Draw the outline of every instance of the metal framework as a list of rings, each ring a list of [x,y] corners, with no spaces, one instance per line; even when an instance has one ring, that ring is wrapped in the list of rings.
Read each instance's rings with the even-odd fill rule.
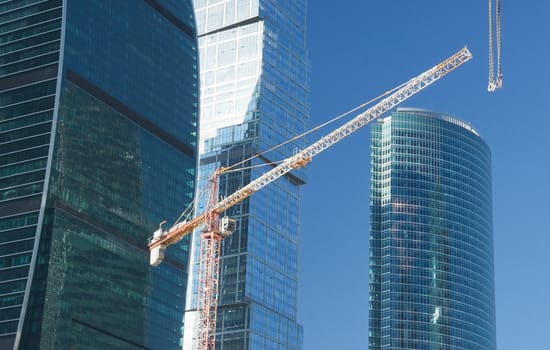
[[[163,250],[170,245],[175,243],[198,227],[205,225],[206,229],[201,236],[199,288],[199,296],[198,305],[200,317],[199,326],[199,350],[215,350],[215,342],[220,246],[222,236],[219,231],[218,220],[221,213],[245,199],[255,192],[291,171],[302,167],[309,163],[315,156],[356,131],[457,68],[472,58],[471,52],[465,47],[442,62],[404,84],[387,97],[353,119],[320,139],[295,155],[286,159],[282,163],[217,203],[218,193],[218,176],[224,172],[223,168],[216,171],[212,179],[212,187],[207,208],[204,213],[183,224],[176,224],[159,236],[155,235],[149,246],[150,251]],[[151,265],[158,265],[162,260],[162,253],[160,259],[152,260]]]
[[[200,251],[199,275],[197,308],[199,313],[199,349],[206,349],[211,350],[215,349],[216,324],[217,320],[217,298],[219,282],[219,275],[221,236],[216,232],[206,232],[201,234]]]
[[[198,349],[211,350],[215,349],[216,324],[217,320],[217,300],[219,281],[220,253],[222,236],[219,231],[219,214],[211,209],[217,204],[218,196],[218,171],[216,171],[210,180],[211,184],[210,193],[207,204],[205,220],[205,231],[201,234],[200,247],[198,289],[197,309],[199,313],[199,318]]]
[[[302,167],[311,161],[313,157],[335,144],[369,123],[391,109],[433,83],[461,65],[472,57],[471,54],[466,47],[461,50],[443,62],[406,83],[403,87],[353,119],[330,133],[295,155],[286,159],[283,163],[269,171],[250,183],[218,203],[213,210],[220,213],[238,203],[260,189],[294,169]]]

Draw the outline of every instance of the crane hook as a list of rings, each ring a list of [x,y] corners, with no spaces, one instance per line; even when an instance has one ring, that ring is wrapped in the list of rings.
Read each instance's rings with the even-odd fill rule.
[[[497,77],[496,82],[494,77],[495,73],[494,70],[493,37],[493,25],[492,4],[493,0],[488,0],[489,38],[489,73],[488,92],[494,92],[498,88],[502,88],[503,83],[502,82],[501,57],[501,11],[500,0],[496,0],[496,36],[497,58]]]

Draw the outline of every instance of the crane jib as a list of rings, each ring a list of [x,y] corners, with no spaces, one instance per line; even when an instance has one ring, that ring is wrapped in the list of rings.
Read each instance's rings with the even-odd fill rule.
[[[389,110],[460,66],[473,57],[468,49],[465,47],[436,66],[408,82],[400,89],[342,126],[330,133],[292,157],[286,159],[283,163],[269,171],[231,195],[220,201],[215,208],[222,211],[238,203],[242,193],[251,190],[256,191],[292,170],[306,164],[305,159],[310,160],[319,153],[366,125]]]
[[[465,47],[427,71],[408,81],[393,93],[340,127],[334,130],[295,155],[286,159],[279,165],[270,170],[232,194],[221,200],[210,211],[219,214],[248,197],[255,192],[291,171],[304,166],[312,160],[315,156],[387,112],[391,109],[454,70],[472,58],[472,53]],[[206,212],[178,227],[173,227],[156,239],[152,240],[149,246],[150,251],[173,244],[203,224]]]

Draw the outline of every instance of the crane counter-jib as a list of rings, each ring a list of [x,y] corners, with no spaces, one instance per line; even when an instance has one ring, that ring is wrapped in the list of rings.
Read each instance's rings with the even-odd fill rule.
[[[471,52],[465,47],[456,53],[432,68],[403,84],[387,97],[343,125],[323,137],[295,155],[286,159],[279,165],[270,170],[232,194],[221,200],[211,209],[212,213],[220,214],[248,197],[253,193],[294,169],[302,167],[311,161],[313,157],[356,131],[444,76],[472,58]],[[162,261],[164,250],[167,246],[175,243],[198,227],[202,225],[208,213],[204,213],[187,222],[172,227],[167,231],[163,231],[161,227],[156,231],[149,247],[155,257],[151,256],[151,264],[156,266]]]

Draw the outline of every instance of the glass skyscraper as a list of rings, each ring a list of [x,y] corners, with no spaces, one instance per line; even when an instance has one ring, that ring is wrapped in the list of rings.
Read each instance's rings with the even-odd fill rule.
[[[198,106],[198,50],[192,1],[146,0],[9,0],[0,2],[0,349],[181,349],[183,311],[187,278],[188,239],[170,250],[168,259],[159,268],[149,268],[147,240],[162,219],[175,220],[181,209],[193,199],[195,184]]]
[[[246,159],[285,141],[306,130],[309,117],[309,58],[306,45],[306,0],[194,0],[200,51],[201,100],[199,189],[207,184],[207,179],[217,167],[228,166],[245,161],[237,167],[242,169],[222,175],[220,182],[220,195],[229,194],[256,178],[273,166],[272,162],[284,159],[303,147],[304,141],[295,141],[250,160]],[[217,349],[301,349],[302,328],[297,322],[297,261],[299,238],[299,219],[300,187],[306,180],[303,171],[292,173],[278,180],[226,212],[228,216],[237,219],[238,227],[233,236],[223,239],[217,324]],[[197,323],[196,302],[197,291],[198,237],[194,237],[191,271],[186,310],[184,349],[194,349]]]
[[[369,283],[369,346],[370,350],[383,349],[483,349],[496,350],[491,177],[491,156],[488,146],[471,126],[451,116],[420,109],[402,108],[373,126],[371,144],[370,268]]]

